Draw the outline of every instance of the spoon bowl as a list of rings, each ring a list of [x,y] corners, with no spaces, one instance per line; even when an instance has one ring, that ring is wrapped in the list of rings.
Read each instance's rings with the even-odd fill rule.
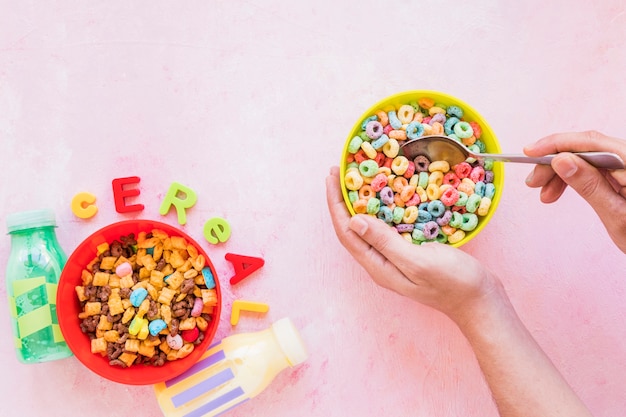
[[[472,158],[476,160],[490,159],[495,161],[549,165],[551,161],[556,155],[548,155],[541,157],[528,157],[524,155],[514,155],[481,153],[473,152],[461,143],[454,139],[446,136],[434,135],[420,137],[407,141],[401,147],[405,157],[411,160],[420,155],[426,156],[430,161],[445,160],[452,166]],[[613,170],[618,169],[624,169],[624,163],[620,156],[616,154],[607,152],[578,152],[573,154],[575,154],[597,168],[609,169]]]

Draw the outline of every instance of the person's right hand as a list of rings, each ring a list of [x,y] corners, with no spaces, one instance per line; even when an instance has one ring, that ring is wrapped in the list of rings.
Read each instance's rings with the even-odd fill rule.
[[[568,185],[589,203],[599,216],[610,236],[619,249],[626,253],[626,169],[610,171],[597,169],[571,152],[597,151],[612,152],[617,154],[626,162],[626,141],[610,137],[594,131],[579,133],[563,133],[551,135],[543,138],[535,143],[524,148],[524,152],[529,156],[537,157],[549,154],[560,153],[552,161],[551,166],[545,165],[537,165],[526,180],[527,185],[534,188],[541,188],[540,198],[543,203],[550,203],[557,201]]]

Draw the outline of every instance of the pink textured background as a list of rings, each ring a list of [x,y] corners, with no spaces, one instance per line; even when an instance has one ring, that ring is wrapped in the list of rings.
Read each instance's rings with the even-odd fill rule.
[[[471,350],[457,329],[442,315],[374,286],[337,242],[327,213],[323,185],[329,166],[338,164],[345,135],[364,110],[384,96],[410,89],[434,89],[450,93],[472,104],[492,125],[505,152],[520,152],[523,145],[554,131],[594,129],[625,138],[626,8],[623,1],[445,1],[433,3],[400,1],[383,10],[376,1],[91,2],[71,1],[1,1],[0,12],[0,229],[8,212],[48,206],[57,210],[59,239],[68,253],[85,237],[101,226],[134,216],[115,213],[111,191],[112,178],[140,175],[142,216],[177,224],[173,212],[162,218],[157,210],[172,181],[178,181],[197,191],[199,201],[188,213],[187,232],[203,243],[222,277],[225,300],[219,336],[261,329],[285,315],[297,322],[311,354],[304,366],[284,372],[262,395],[229,413],[233,416],[497,416]],[[500,274],[524,322],[596,415],[622,417],[626,411],[626,302],[626,257],[613,247],[596,215],[571,191],[554,206],[541,205],[537,192],[523,185],[530,166],[506,165],[506,189],[498,212],[483,233],[464,248]],[[34,366],[21,365],[14,359],[4,284],[0,288],[0,353],[4,365],[0,379],[0,415],[91,416],[95,417],[156,416],[160,412],[150,387],[124,386],[104,380],[84,368],[75,358]],[[234,269],[223,257],[227,251],[265,258],[266,267],[233,289],[226,282]],[[236,329],[229,325],[230,304],[237,298],[264,301],[272,306],[266,316],[244,315]],[[214,247],[202,239],[203,222],[215,216],[227,218],[234,230],[230,241]],[[68,204],[80,190],[97,194],[100,212],[89,222],[74,217]],[[6,265],[10,238],[0,239],[0,266]]]

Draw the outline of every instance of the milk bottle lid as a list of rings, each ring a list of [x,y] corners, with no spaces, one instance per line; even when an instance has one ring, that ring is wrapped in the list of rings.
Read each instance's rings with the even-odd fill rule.
[[[9,234],[10,233],[21,230],[33,228],[51,226],[56,227],[55,211],[48,209],[43,209],[41,210],[34,210],[18,212],[9,214],[6,219],[6,223]]]
[[[304,362],[308,357],[308,353],[303,341],[297,329],[293,323],[289,318],[283,318],[273,323],[272,328],[279,345],[287,358],[292,367]]]

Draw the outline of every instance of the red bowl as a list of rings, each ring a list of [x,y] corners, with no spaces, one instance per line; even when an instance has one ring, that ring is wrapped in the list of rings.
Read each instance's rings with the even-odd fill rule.
[[[191,238],[181,231],[169,225],[151,220],[128,220],[109,225],[92,234],[81,243],[70,256],[61,274],[57,294],[57,315],[61,331],[69,347],[79,361],[96,374],[115,382],[132,385],[147,385],[162,382],[181,374],[194,365],[205,352],[213,339],[219,323],[221,308],[221,292],[215,269],[205,251]],[[141,365],[136,365],[126,368],[109,365],[108,358],[91,352],[91,343],[88,336],[81,331],[78,315],[82,310],[74,287],[82,285],[81,272],[97,255],[97,246],[103,243],[110,243],[124,235],[134,233],[136,237],[142,231],[148,232],[158,228],[171,236],[179,236],[184,238],[198,250],[206,259],[206,266],[210,268],[215,279],[217,298],[218,302],[202,342],[185,358],[167,362],[162,367]]]

